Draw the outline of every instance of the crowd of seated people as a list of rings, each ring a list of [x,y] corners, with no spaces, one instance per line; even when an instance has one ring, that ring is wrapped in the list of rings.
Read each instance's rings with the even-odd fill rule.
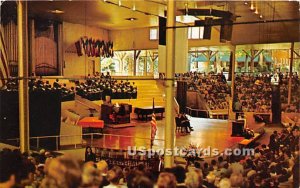
[[[84,82],[75,81],[76,87],[76,94],[77,94],[84,98],[91,100],[104,100],[106,95],[107,96],[111,96],[111,99],[136,99],[137,97],[137,88],[134,82],[132,84],[128,81],[123,82],[122,79],[119,83],[118,81],[102,74],[101,76],[94,76],[93,78],[89,75],[86,81]]]
[[[197,89],[201,94],[204,99],[205,99],[206,103],[211,110],[228,109],[228,97],[230,93],[230,89],[228,85],[225,77],[222,73],[218,74],[210,73],[208,74],[196,72],[187,72],[189,73],[180,74],[176,74],[176,78],[179,80],[186,80],[188,83],[188,88],[191,89]]]
[[[155,187],[162,188],[203,188],[201,187],[213,188],[217,187],[224,188],[236,187],[245,188],[265,187],[266,188],[278,187],[280,185],[284,185],[288,187],[299,187],[299,127],[294,126],[284,129],[279,133],[274,131],[270,138],[268,146],[264,144],[255,148],[253,155],[243,156],[219,156],[215,159],[206,159],[201,163],[196,161],[193,165],[187,167],[181,166],[175,166],[171,168],[164,168],[163,156],[160,161],[160,165],[157,170],[149,169],[142,163],[134,167],[129,167],[109,166],[105,160],[96,161],[95,156],[90,148],[88,147],[85,160],[80,162],[67,155],[56,157],[49,152],[41,151],[38,153],[26,153],[22,154],[17,150],[12,151],[8,149],[3,149],[0,153],[0,187],[8,188],[13,187],[39,187],[43,188],[54,187],[71,187],[75,188],[90,187],[123,187],[134,188],[138,187],[149,188]]]
[[[74,86],[69,89],[66,86],[66,84],[60,84],[58,79],[55,80],[52,86],[51,85],[48,80],[44,81],[41,76],[39,79],[36,79],[36,77],[32,77],[28,82],[29,92],[46,92],[57,91],[61,92],[61,97],[63,102],[64,101],[74,100],[75,96]],[[9,78],[6,84],[2,89],[2,90],[7,91],[18,91],[18,80],[14,78],[11,78],[10,80]]]
[[[294,73],[292,77],[291,100],[290,105],[288,105],[288,90],[289,80],[289,76],[286,72],[286,74],[281,73],[279,76],[280,78],[280,83],[279,81],[280,86],[281,100],[282,106],[282,110],[286,112],[299,112],[300,108],[300,95],[299,97],[300,89],[300,79],[298,76],[298,74]]]
[[[254,74],[240,74],[242,75],[237,75],[235,79],[235,92],[234,103],[238,102],[241,106],[241,110],[245,112],[254,112],[267,113],[271,112],[272,90],[271,83],[271,79],[272,75],[266,74],[252,75]]]

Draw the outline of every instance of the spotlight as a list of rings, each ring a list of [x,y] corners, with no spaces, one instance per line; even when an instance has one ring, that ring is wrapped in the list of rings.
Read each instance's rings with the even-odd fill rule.
[[[244,4],[247,5],[248,5],[248,2],[245,1]]]
[[[48,10],[48,12],[55,14],[63,14],[64,12],[64,11],[57,9],[53,9],[55,10]]]
[[[261,20],[263,17],[262,13],[259,17]]]
[[[132,21],[136,21],[138,19],[134,17],[129,17],[131,18],[125,18],[125,20]]]
[[[118,3],[119,6],[123,5],[121,4],[121,0],[119,0]]]
[[[132,10],[135,11],[136,9],[136,7],[134,3]]]
[[[259,13],[257,9],[256,9],[254,13],[257,14]]]

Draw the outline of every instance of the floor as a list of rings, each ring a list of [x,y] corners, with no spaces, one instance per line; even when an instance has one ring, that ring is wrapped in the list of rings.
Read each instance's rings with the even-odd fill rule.
[[[222,152],[226,148],[231,148],[243,139],[243,137],[231,137],[231,121],[225,120],[210,119],[200,118],[194,118],[190,117],[191,126],[194,128],[194,131],[189,134],[176,133],[176,137],[175,146],[180,147],[188,146],[189,144],[193,144],[198,145],[204,148],[208,147],[215,148]],[[130,146],[150,148],[150,140],[151,128],[150,121],[144,122],[133,120],[136,125],[135,127],[119,128],[118,129],[106,128],[104,129],[105,136],[91,140],[92,139],[86,139],[87,142],[95,147],[107,148],[116,149],[126,149]],[[164,139],[165,131],[164,127],[165,119],[157,121],[157,132],[154,143],[153,148],[156,149],[160,149],[164,147]],[[263,124],[253,124],[249,127],[255,130],[265,125]]]

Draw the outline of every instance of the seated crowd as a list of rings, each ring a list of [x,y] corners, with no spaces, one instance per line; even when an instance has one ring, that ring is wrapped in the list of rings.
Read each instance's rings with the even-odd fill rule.
[[[38,80],[36,77],[32,77],[29,81],[28,85],[29,87],[29,91],[37,92],[43,92],[60,91],[61,93],[62,101],[67,101],[75,99],[75,93],[80,96],[87,99],[92,100],[104,100],[107,95],[111,96],[112,99],[137,99],[137,87],[133,81],[132,85],[129,81],[122,82],[124,81],[117,82],[117,80],[112,79],[108,72],[106,76],[102,73],[101,75],[94,75],[93,79],[89,74],[85,82],[75,81],[76,88],[73,87],[67,88],[68,85],[59,83],[59,79],[56,79],[52,86],[48,80],[43,80],[41,76]],[[1,90],[6,91],[18,91],[18,79],[12,78],[7,81],[6,85],[1,88]]]
[[[266,113],[271,112],[272,91],[271,84],[271,79],[272,75],[266,74],[254,75],[244,74],[240,74],[242,75],[237,75],[235,79],[235,94],[234,103],[238,102],[240,105],[242,109],[241,110],[245,112],[257,112]]]
[[[66,86],[66,84],[60,84],[58,79],[55,80],[52,86],[51,85],[48,80],[46,81],[43,80],[41,76],[38,80],[34,77],[33,77],[29,80],[28,84],[29,88],[29,92],[46,92],[57,91],[61,92],[62,101],[65,101],[74,100],[75,96],[75,92],[74,87],[71,87],[69,90]],[[18,80],[13,78],[12,78],[8,80],[6,84],[2,89],[4,91],[18,91]]]
[[[187,80],[189,89],[194,89],[198,90],[206,102],[210,110],[228,109],[228,97],[230,93],[230,88],[227,83],[225,76],[221,73],[220,74],[216,74],[210,73],[206,75],[205,73],[193,72],[187,72],[189,73],[180,74],[176,74],[176,78],[179,80]]]
[[[280,79],[280,89],[281,97],[280,95],[282,106],[282,110],[286,112],[299,112],[300,108],[300,95],[299,97],[300,89],[300,79],[296,73],[292,76],[292,85],[291,92],[292,90],[291,102],[289,106],[288,103],[288,91],[289,79],[289,75],[287,74],[281,74],[279,75]]]
[[[145,164],[139,164],[134,167],[128,167],[110,166],[103,160],[96,162],[96,158],[91,149],[87,147],[85,162],[80,162],[66,155],[55,158],[50,152],[46,152],[42,150],[38,154],[34,153],[26,153],[22,154],[17,150],[12,151],[6,148],[0,152],[0,187],[11,187],[15,186],[20,187],[30,186],[35,187],[105,187],[143,187],[174,188],[178,187],[197,188],[206,187],[210,188],[217,187],[225,188],[236,187],[267,187],[277,187],[282,184],[299,186],[299,127],[289,127],[281,131],[281,133],[274,132],[270,137],[269,146],[263,145],[255,148],[254,156],[236,156],[232,155],[225,158],[221,156],[210,161],[196,162],[191,166],[186,167],[178,166],[171,168],[163,168],[163,156],[161,159],[160,168],[156,170],[146,168]]]
[[[250,156],[236,156],[232,155],[225,158],[220,155],[217,159],[201,162],[196,162],[191,166],[186,167],[178,166],[171,168],[163,168],[164,161],[162,156],[159,169],[155,170],[146,168],[144,164],[141,163],[134,167],[128,167],[110,166],[103,160],[96,162],[96,157],[90,149],[87,150],[85,163],[77,161],[73,158],[66,155],[55,157],[48,152],[42,151],[39,154],[29,153],[22,154],[17,150],[12,151],[6,148],[0,152],[0,187],[7,188],[14,187],[39,187],[44,188],[53,187],[70,188],[93,187],[108,187],[150,188],[154,187],[163,188],[201,188],[205,187],[210,188],[218,187],[223,188],[237,187],[242,188],[253,188],[258,187],[269,188],[282,186],[293,187],[299,187],[299,127],[294,126],[284,129],[279,133],[275,130],[270,137],[268,146],[264,144],[255,148],[254,154]]]
[[[137,97],[137,88],[134,82],[132,84],[128,81],[122,82],[124,81],[117,82],[117,80],[113,79],[109,76],[104,76],[103,73],[100,77],[96,75],[92,78],[89,74],[87,80],[84,82],[75,81],[76,87],[76,94],[77,94],[84,98],[91,100],[104,100],[107,95],[111,96],[112,99],[136,99]]]

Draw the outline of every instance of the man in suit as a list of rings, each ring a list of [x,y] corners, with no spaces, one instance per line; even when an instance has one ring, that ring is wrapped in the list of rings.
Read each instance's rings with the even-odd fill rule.
[[[180,122],[183,127],[186,127],[187,134],[188,133],[191,131],[194,131],[192,127],[190,125],[190,121],[186,116],[185,114],[179,114],[179,116]]]

